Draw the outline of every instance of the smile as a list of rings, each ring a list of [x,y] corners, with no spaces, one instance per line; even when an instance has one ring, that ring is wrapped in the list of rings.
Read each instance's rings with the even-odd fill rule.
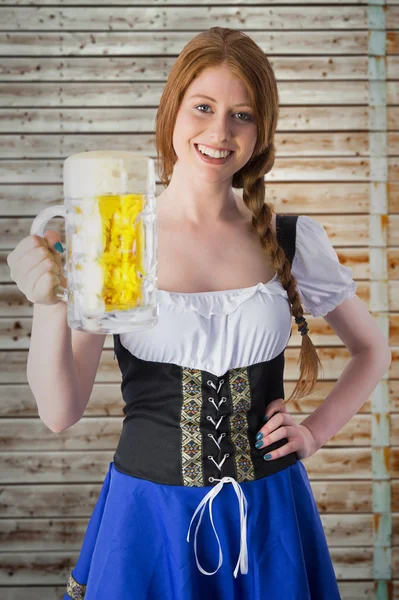
[[[224,164],[230,160],[234,153],[234,151],[231,152],[227,157],[223,158],[214,158],[210,156],[201,153],[199,149],[198,148],[197,144],[194,144],[196,151],[197,155],[205,162],[209,164]]]

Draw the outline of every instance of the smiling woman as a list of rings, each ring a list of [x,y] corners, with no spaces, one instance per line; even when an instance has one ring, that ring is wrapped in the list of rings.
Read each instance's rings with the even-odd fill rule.
[[[234,35],[231,33],[224,38],[224,44],[229,40],[231,53],[222,58],[213,49],[201,55],[202,37],[198,36],[192,40],[192,49],[182,53],[171,72],[160,102],[156,124],[157,132],[156,139],[161,181],[167,188],[163,196],[168,212],[183,223],[193,220],[209,229],[211,222],[222,220],[238,211],[232,188],[243,188],[242,202],[251,216],[253,226],[258,233],[261,246],[272,265],[289,297],[293,316],[301,330],[300,375],[289,401],[296,400],[312,392],[315,387],[321,363],[309,336],[309,330],[303,315],[302,302],[285,253],[278,243],[272,228],[272,212],[265,200],[264,175],[272,169],[275,157],[274,137],[278,121],[279,101],[276,79],[267,57],[261,58],[246,37],[238,34],[248,55],[238,57],[233,48]],[[204,156],[197,145],[233,151],[226,158]],[[250,120],[237,118],[237,108],[250,108]],[[213,105],[198,105],[197,98],[209,100]],[[211,111],[198,111],[198,106],[206,106]],[[207,95],[206,90],[212,90],[212,96]],[[176,98],[182,98],[180,105],[176,102]],[[212,33],[221,30],[213,27]],[[258,73],[263,73],[263,78],[258,78]],[[199,49],[195,54],[196,43]]]
[[[315,389],[320,363],[303,316],[305,306],[313,316],[326,316],[346,304],[358,301],[351,269],[341,264],[322,224],[304,215],[275,215],[265,200],[265,176],[273,168],[276,152],[274,143],[279,107],[275,74],[263,50],[244,32],[215,26],[190,40],[173,66],[160,101],[155,127],[160,178],[166,189],[157,202],[159,237],[159,277],[169,287],[187,290],[182,292],[158,289],[159,318],[156,327],[131,334],[114,334],[115,353],[122,375],[122,393],[126,405],[122,433],[85,536],[78,561],[70,575],[64,599],[112,600],[194,600],[205,598],[216,600],[341,600],[324,530],[302,458],[312,455],[319,447],[310,427],[296,422],[287,410],[289,400],[301,398]],[[293,316],[301,334],[300,375],[290,399],[284,400],[284,353],[290,339]],[[227,158],[203,156],[198,147],[232,150]],[[209,112],[195,109],[206,91],[211,93]],[[344,402],[355,395],[349,382],[339,390]],[[358,357],[347,372],[364,378]],[[242,105],[251,112],[252,120],[236,118]],[[338,422],[330,401],[328,428]],[[381,374],[381,361],[374,372],[369,358],[368,371]],[[323,418],[315,414],[313,423],[323,427]],[[211,519],[201,519],[208,507]],[[233,190],[243,189],[242,200]]]

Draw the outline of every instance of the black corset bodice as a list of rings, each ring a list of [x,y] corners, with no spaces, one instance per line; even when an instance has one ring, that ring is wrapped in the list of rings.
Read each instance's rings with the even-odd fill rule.
[[[295,452],[271,461],[264,460],[263,455],[287,443],[287,439],[283,439],[259,450],[255,448],[255,436],[264,424],[263,419],[267,404],[275,398],[284,398],[283,380],[284,352],[267,362],[230,370],[220,378],[211,373],[174,364],[144,361],[134,356],[122,346],[116,335],[116,351],[123,374],[122,393],[126,404],[124,408],[125,417],[121,435],[114,457],[115,466],[124,473],[163,484],[193,486],[210,486],[225,476],[232,477],[238,482],[251,481],[277,472],[299,460]]]

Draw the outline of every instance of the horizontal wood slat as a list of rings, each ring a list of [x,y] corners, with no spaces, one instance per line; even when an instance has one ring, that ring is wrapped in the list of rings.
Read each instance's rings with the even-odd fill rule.
[[[106,416],[115,417],[125,416],[121,412],[124,404],[117,375],[113,381],[105,380],[102,370],[96,379],[90,400],[85,411],[85,417],[102,417]],[[28,384],[24,382],[12,383],[2,383],[1,389],[2,397],[1,405],[2,409],[2,417],[7,419],[19,417],[23,418],[38,417],[36,402]],[[335,384],[335,380],[319,379],[312,394],[290,404],[289,411],[307,414],[313,412],[324,400],[332,390]],[[386,381],[388,392],[390,413],[399,413],[399,380],[392,379]],[[285,397],[289,398],[295,386],[295,380],[288,378],[284,381]],[[371,400],[369,398],[359,410],[358,414],[370,414],[372,409]],[[103,350],[106,355],[108,350]]]
[[[0,317],[0,350],[28,350],[30,343],[30,335],[32,327],[32,318],[26,317],[8,318]],[[333,330],[322,317],[314,317],[305,311],[306,318],[309,326],[309,330],[313,343],[317,346],[329,346],[333,354],[333,347],[342,347],[343,343]],[[292,335],[287,345],[287,348],[299,347],[302,342],[301,336],[293,320],[293,328]],[[394,344],[399,346],[399,316],[394,315],[390,317],[390,328],[395,336]],[[113,336],[107,335],[104,348],[113,348]],[[24,299],[31,305],[21,291],[17,294],[14,294],[14,299],[20,301]],[[0,301],[1,299],[1,285],[0,287]],[[2,286],[6,288],[10,286]]]
[[[49,552],[23,552],[14,553],[8,552],[2,553],[2,561],[0,565],[0,585],[10,585],[10,580],[16,585],[66,585],[70,570],[74,567],[78,553],[61,550],[57,552],[53,551]],[[348,590],[359,589],[363,591],[364,585],[359,588],[354,580],[373,579],[373,547],[362,548],[332,547],[330,553],[338,582],[342,579],[349,580],[346,585],[353,584]],[[399,548],[394,547],[392,551],[393,566],[396,570],[399,565]],[[17,600],[26,600],[21,595]],[[355,598],[365,598],[363,594]],[[353,596],[347,599],[353,600]]]
[[[0,109],[0,125],[2,133],[31,135],[32,134],[63,134],[63,142],[71,135],[108,133],[119,134],[135,134],[134,139],[141,150],[155,155],[155,130],[156,108],[140,108],[108,107],[106,111],[98,108],[43,108],[31,109],[14,107]],[[317,106],[299,106],[281,107],[278,131],[276,135],[277,144],[284,153],[286,149],[279,146],[288,135],[303,136],[313,132],[321,131],[328,141],[326,132],[334,132],[335,143],[342,138],[344,142],[348,140],[356,139],[360,147],[356,148],[356,152],[368,154],[368,132],[355,130],[367,130],[369,118],[368,108],[364,106],[349,106]],[[389,137],[390,141],[397,143],[399,116],[399,106],[389,106],[387,110],[387,130],[395,130]],[[295,130],[295,134],[283,134],[283,132]],[[339,132],[335,132],[339,120]],[[347,129],[351,134],[343,134]]]
[[[44,452],[36,451],[0,451],[0,484],[13,484],[22,482],[26,484],[37,483],[85,483],[102,481],[114,454],[115,448],[111,450],[91,450],[86,452],[69,450],[48,451]],[[356,479],[371,480],[371,447],[322,447],[313,455],[303,460],[309,476],[313,480],[352,480]],[[395,479],[399,478],[399,447],[390,447],[388,454],[388,469],[390,476]],[[56,437],[61,434],[50,433]]]
[[[47,108],[51,107],[62,108],[76,107],[80,109],[100,107],[129,107],[133,106],[146,108],[150,106],[157,107],[165,85],[165,81],[155,82],[135,81],[135,77],[131,77],[132,81],[126,82],[84,82],[84,94],[82,94],[82,83],[70,83],[66,82],[58,83],[22,81],[18,83],[9,82],[5,85],[0,86],[0,107],[40,107]],[[353,80],[345,81],[323,80],[322,85],[320,81],[295,81],[295,99],[292,93],[292,81],[279,81],[278,86],[281,105],[291,105],[294,101],[296,106],[301,105],[368,105],[369,87],[368,81],[361,81]],[[396,81],[387,81],[386,87],[387,105],[394,105],[399,103],[399,89]]]
[[[87,527],[87,516],[79,518],[33,518],[0,520],[0,552],[24,552],[73,551],[79,551],[83,537]],[[373,514],[344,515],[332,513],[328,515],[320,515],[329,547],[334,548],[369,547],[373,545]],[[397,531],[399,527],[399,514],[393,514],[393,529]],[[398,542],[397,532],[394,537]],[[398,546],[398,543],[392,545]]]
[[[106,471],[106,469],[99,472],[96,483],[52,483],[50,478],[45,482],[15,485],[11,484],[0,484],[3,514],[5,519],[54,518],[89,518],[97,500]],[[313,480],[308,472],[317,506],[324,519],[331,514],[340,515],[351,514],[356,517],[360,515],[367,517],[373,511],[372,485],[371,477],[367,480],[358,479],[354,480]],[[392,513],[397,513],[399,504],[398,496],[399,488],[399,480],[392,479]],[[395,545],[397,545],[397,514],[395,514]]]
[[[166,80],[167,76],[176,60],[176,57],[163,57],[161,62],[158,57],[131,57],[127,58],[119,57],[81,57],[33,58],[29,57],[3,58],[0,67],[0,82],[35,81],[70,82],[105,81],[133,81]],[[312,80],[344,80],[368,79],[368,56],[327,56],[301,56],[277,57],[269,56],[269,61],[272,66],[278,81],[295,81],[303,79]],[[388,79],[399,79],[399,57],[395,55],[386,56],[386,71]]]
[[[26,383],[26,368],[28,351],[18,350],[11,351],[0,351],[0,384],[7,383]],[[350,358],[349,352],[345,347],[329,348],[320,347],[316,350],[324,368],[324,378],[337,380]],[[101,357],[97,374],[97,382],[111,383],[121,381],[121,373],[116,360],[114,360],[113,350],[104,350]],[[289,347],[285,352],[285,366],[284,377],[288,380],[296,380],[299,378],[298,359],[298,349]],[[388,374],[389,378],[399,378],[399,365],[398,360],[399,348],[392,348],[392,362]]]
[[[14,6],[45,6],[50,4],[53,6],[64,6],[72,3],[71,0],[15,0],[13,3]],[[328,4],[333,4],[338,5],[343,4],[347,4],[349,0],[319,0],[295,0],[294,6],[305,4],[310,5],[315,4],[319,5]],[[244,2],[236,0],[219,0],[218,5],[228,5],[233,7],[237,4],[244,5],[264,5],[264,0],[252,0]],[[174,0],[173,5],[190,5],[195,3],[196,6],[211,6],[215,3],[211,0],[198,0],[186,2],[185,0]],[[109,5],[109,0],[81,0],[79,3],[80,6],[94,6]],[[117,5],[130,5],[128,6],[142,5],[142,0],[119,0]],[[152,4],[161,8],[171,4],[170,0],[158,0]],[[350,4],[355,6],[367,6],[369,2],[366,0],[351,0]],[[282,4],[282,0],[269,0],[268,5],[278,5]],[[399,0],[386,0],[385,5],[395,5],[399,4]],[[9,4],[9,0],[0,0],[0,6]]]
[[[119,134],[115,141],[115,133],[98,133],[71,134],[67,135],[61,134],[3,134],[0,139],[0,159],[39,158],[66,156],[77,152],[107,147],[118,150],[133,149],[133,145],[137,148],[137,152],[156,158],[154,133],[141,133],[132,135],[125,132]],[[335,157],[342,158],[344,162],[346,157],[370,157],[372,150],[369,144],[369,134],[365,132],[322,132],[314,132],[282,133],[276,134],[276,148],[278,148],[280,159],[294,156],[301,161],[305,158],[314,157]],[[399,155],[399,132],[391,132],[387,137],[391,156]],[[271,178],[271,173],[265,177]],[[3,164],[3,169],[8,165]]]
[[[10,451],[39,451],[47,452],[61,450],[112,450],[117,447],[122,426],[123,416],[122,410],[123,402],[119,393],[120,415],[113,417],[83,417],[80,421],[64,432],[55,435],[39,418],[14,418],[0,419],[0,438],[2,442],[2,447]],[[371,445],[371,414],[357,414],[341,430],[326,443],[324,447],[358,446],[362,447]],[[399,414],[392,414],[390,419],[391,429],[390,445],[399,447]],[[303,413],[295,413],[295,406],[288,404],[287,409],[298,425],[303,419]],[[54,402],[58,401],[55,395]]]
[[[63,6],[73,3],[69,0],[15,0],[12,5],[19,6],[45,6],[50,4],[53,6]],[[333,4],[338,5],[343,4],[347,4],[349,0],[319,0],[295,0],[294,6],[305,4],[310,5],[315,4],[319,5],[328,4]],[[244,2],[240,0],[219,0],[217,4],[222,5],[226,4],[233,7],[237,4],[244,5],[264,5],[264,0],[252,0]],[[174,0],[173,5],[189,5],[194,4],[198,6],[213,6],[213,0],[198,0],[186,2],[185,0]],[[81,0],[79,3],[80,6],[94,6],[109,5],[109,0]],[[128,6],[142,5],[142,0],[119,0],[117,5],[130,5]],[[366,0],[351,0],[350,4],[356,6],[366,6],[370,3]],[[158,7],[162,7],[170,5],[170,0],[158,0],[152,4]],[[282,0],[269,0],[268,5],[278,5],[282,4]],[[399,4],[399,0],[386,0],[385,5],[395,5]],[[9,5],[8,0],[0,0],[0,5]]]
[[[370,232],[369,215],[361,213],[356,215],[356,220],[351,214],[345,215],[333,214],[319,215],[315,214],[309,216],[323,226],[333,246],[344,247],[346,250],[340,250],[344,261],[349,261],[349,257],[344,256],[347,249],[351,248],[358,251],[359,260],[363,263],[367,260],[367,252],[361,249],[370,244],[371,236]],[[30,203],[31,188],[29,188],[29,203],[25,201],[25,212],[30,214],[31,218],[16,217],[18,218],[0,218],[0,250],[12,250],[22,238],[29,235],[31,224],[36,214],[47,206],[52,205],[62,204],[62,200],[45,202],[43,198],[35,204]],[[388,246],[399,246],[399,214],[391,214],[382,220],[388,236]],[[65,240],[65,220],[61,217],[55,217],[48,222],[47,229],[56,228]],[[0,209],[5,204],[3,198],[0,202]],[[292,214],[300,215],[300,211],[296,210]],[[37,212],[32,212],[35,205]],[[353,267],[355,267],[356,259],[354,259]],[[266,183],[266,197],[268,187]],[[285,210],[283,214],[290,214]],[[295,210],[301,207],[295,206]]]
[[[59,32],[49,31],[41,32],[39,36],[26,30],[0,32],[0,54],[5,57],[30,56],[60,56],[123,56],[127,55],[142,56],[177,56],[195,33],[183,31],[135,31],[133,48],[131,41],[131,32],[115,30],[105,32],[99,31],[94,32],[66,31]],[[368,54],[368,30],[313,30],[310,37],[308,31],[295,30],[289,31],[280,30],[278,36],[271,36],[270,31],[251,30],[251,37],[268,56],[301,54],[312,55],[328,54],[339,55],[357,55]],[[386,55],[396,54],[399,41],[399,31],[392,29],[387,32]],[[263,5],[265,0],[259,0]]]
[[[374,591],[374,585],[373,581],[362,580],[356,581],[345,581],[339,578],[338,585],[342,600],[352,600],[356,599],[367,600],[375,600]],[[29,600],[61,600],[65,591],[65,585],[37,585],[29,587]],[[0,600],[26,600],[26,587],[17,586],[10,587],[3,587],[0,591]],[[399,580],[392,580],[392,596],[389,600],[399,600]],[[15,578],[10,576],[10,580]]]
[[[132,32],[136,30],[162,31],[169,30],[179,31],[183,30],[198,31],[209,28],[209,18],[215,23],[228,23],[229,28],[255,30],[261,25],[262,31],[287,30],[302,30],[349,29],[353,30],[368,29],[368,5],[359,5],[325,4],[322,10],[317,6],[301,6],[299,11],[295,5],[287,6],[272,6],[266,11],[249,4],[242,4],[238,7],[231,5],[226,6],[212,5],[211,12],[208,6],[184,4],[184,19],[181,18],[181,8],[177,6],[169,6],[167,2],[161,7],[155,5],[143,6],[139,0],[140,6],[91,6],[89,11],[85,6],[53,6],[49,8],[42,6],[25,6],[21,8],[5,5],[2,11],[3,31],[33,30],[40,31],[56,30],[71,31],[125,30]],[[387,30],[399,28],[399,5],[387,4],[385,8],[385,25]]]
[[[274,212],[285,214],[308,214],[316,219],[318,214],[323,226],[327,227],[331,221],[338,230],[335,235],[335,242],[339,245],[359,245],[356,234],[355,241],[347,232],[347,224],[341,233],[339,227],[350,219],[344,215],[362,215],[364,224],[370,207],[368,182],[343,182],[335,181],[319,183],[315,182],[273,182],[267,181],[265,189],[266,201],[272,205]],[[26,182],[0,184],[0,243],[0,248],[9,247],[16,241],[14,229],[29,231],[30,224],[24,221],[25,216],[33,220],[39,211],[48,206],[64,203],[62,179],[57,182],[43,184]],[[389,218],[394,218],[392,213],[399,213],[399,183],[392,182],[387,187],[389,203],[392,210]],[[162,193],[164,187],[159,182],[156,186],[156,198]],[[242,198],[242,189],[236,189],[235,193]],[[331,215],[332,202],[337,214]],[[14,216],[15,218],[7,220],[1,219],[1,217]],[[32,160],[30,168],[38,169]],[[52,166],[52,174],[59,172]],[[58,224],[55,219],[49,225]],[[39,168],[40,174],[46,168]],[[62,226],[62,220],[58,220],[59,225]]]
[[[337,157],[333,158],[327,157],[284,157],[276,159],[272,171],[265,176],[265,182],[275,182],[291,180],[320,182],[342,180],[349,182],[366,181],[370,178],[370,160],[366,157]],[[13,159],[0,161],[0,184],[44,184],[57,182],[62,183],[62,173],[63,159],[43,158],[39,154],[38,161],[30,158],[24,159]],[[399,181],[399,157],[387,158],[388,177],[392,181]],[[93,148],[87,145],[80,144],[75,147],[76,152],[99,149],[100,145]],[[118,141],[112,144],[112,149],[139,151],[123,144],[119,147]],[[55,144],[50,154],[54,155],[61,154],[61,149]],[[149,156],[154,159],[155,172],[158,173],[158,162],[155,156]],[[158,176],[155,181],[159,183]]]
[[[177,56],[196,32],[176,31],[159,32],[155,31],[136,31],[134,35],[135,44],[132,49],[130,32],[119,31],[95,32],[64,31],[60,32],[42,31],[40,36],[25,30],[14,32],[0,32],[0,54],[4,57],[33,56],[74,56],[83,57],[124,55],[144,56]],[[279,55],[318,55],[322,54],[345,55],[357,55],[368,54],[369,35],[367,29],[354,31],[350,30],[313,30],[310,37],[308,31],[295,30],[291,31],[279,31],[278,36],[270,36],[269,31],[251,30],[251,37],[268,56]],[[399,32],[393,29],[386,31],[386,55],[398,54],[399,40]],[[264,0],[258,0],[263,4]]]

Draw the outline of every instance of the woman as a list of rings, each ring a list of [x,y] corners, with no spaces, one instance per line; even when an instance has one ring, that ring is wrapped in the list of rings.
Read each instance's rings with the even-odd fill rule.
[[[157,200],[159,321],[156,327],[142,332],[114,335],[115,351],[123,377],[122,392],[126,404],[123,431],[85,535],[78,561],[70,574],[64,599],[163,600],[237,599],[254,600],[338,600],[340,596],[323,528],[302,459],[312,455],[355,414],[368,397],[369,389],[347,404],[327,403],[298,425],[287,411],[286,404],[313,392],[321,363],[309,336],[302,305],[315,316],[323,316],[340,306],[333,323],[353,322],[353,330],[345,336],[353,345],[365,323],[375,337],[379,331],[364,304],[357,297],[351,270],[341,265],[323,227],[310,217],[274,215],[265,198],[264,175],[271,171],[275,157],[274,139],[278,116],[278,93],[273,70],[261,49],[244,32],[215,26],[195,37],[183,50],[172,69],[160,101],[155,128],[161,182],[167,187]],[[291,397],[285,402],[283,384],[284,352],[291,335],[292,315],[301,334],[300,376]],[[227,156],[210,158],[214,149],[225,149]],[[380,335],[377,340],[384,351],[386,343]],[[243,188],[242,200],[232,189]]]

